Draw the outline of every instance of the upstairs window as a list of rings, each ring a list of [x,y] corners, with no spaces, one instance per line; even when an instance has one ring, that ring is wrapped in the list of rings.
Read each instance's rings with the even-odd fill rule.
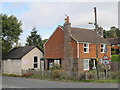
[[[89,53],[89,43],[85,43],[84,46],[84,53]]]
[[[112,45],[113,48],[115,45]]]
[[[38,68],[38,57],[36,56],[34,56],[34,68]]]
[[[120,44],[118,44],[118,47],[120,47]]]
[[[103,44],[101,46],[101,53],[103,53],[107,52],[107,45]]]

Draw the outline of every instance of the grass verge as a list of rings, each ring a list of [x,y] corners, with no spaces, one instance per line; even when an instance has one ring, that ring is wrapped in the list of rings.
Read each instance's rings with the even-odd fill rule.
[[[76,82],[89,83],[120,83],[120,78],[119,80],[117,79],[106,79],[102,80],[104,79],[98,80],[73,80],[59,79],[52,79],[47,77],[43,77],[34,75],[31,76],[27,78],[37,79],[44,80],[57,81],[70,82]],[[6,76],[19,77],[23,77],[21,75],[7,74],[2,74],[2,76]]]
[[[111,61],[112,60],[114,62],[120,62],[120,55],[112,55]]]

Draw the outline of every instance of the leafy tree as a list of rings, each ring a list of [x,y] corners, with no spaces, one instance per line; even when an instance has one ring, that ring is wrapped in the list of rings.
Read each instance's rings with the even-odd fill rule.
[[[20,21],[13,15],[9,16],[5,14],[0,14],[0,24],[1,22],[0,27],[0,31],[2,31],[2,35],[0,36],[2,40],[2,48],[1,46],[2,50],[2,54],[3,56],[12,48],[13,44],[17,44],[19,39],[19,37],[22,32],[22,30],[21,25],[22,25],[21,21]]]
[[[109,31],[104,30],[103,32],[104,34],[104,38],[115,38],[120,37],[120,30],[114,26],[112,26]]]
[[[103,30],[103,37],[106,38],[108,37],[109,33],[109,31]]]
[[[113,26],[112,28],[111,26],[108,37],[112,37],[116,38],[117,36],[116,31],[116,27]]]
[[[117,37],[119,37],[120,39],[120,31],[117,27],[116,30]]]
[[[33,45],[37,46],[43,50],[43,45],[41,37],[38,33],[37,35],[37,31],[35,27],[34,27],[31,32],[31,35],[27,37],[27,41],[26,39],[27,43],[25,44],[30,46]]]
[[[42,39],[42,44],[44,45],[48,39],[44,39],[43,41]]]

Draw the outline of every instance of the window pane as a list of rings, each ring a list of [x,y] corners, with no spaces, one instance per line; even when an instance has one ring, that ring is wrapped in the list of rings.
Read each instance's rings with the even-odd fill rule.
[[[101,49],[101,52],[103,52],[103,49]]]
[[[89,68],[89,60],[84,60],[84,70],[88,70]]]
[[[37,68],[37,64],[34,64],[34,68]]]
[[[88,49],[84,48],[84,52],[87,52],[87,50]]]
[[[84,44],[84,47],[87,47],[87,44]]]
[[[34,62],[37,62],[37,56],[34,57]]]
[[[103,47],[103,45],[100,46]]]

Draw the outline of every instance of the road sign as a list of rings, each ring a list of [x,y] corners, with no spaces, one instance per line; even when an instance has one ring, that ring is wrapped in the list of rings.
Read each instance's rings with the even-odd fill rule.
[[[109,60],[109,58],[106,53],[105,53],[102,59],[105,60]]]
[[[108,65],[110,64],[110,61],[108,60],[103,60],[102,63]]]

